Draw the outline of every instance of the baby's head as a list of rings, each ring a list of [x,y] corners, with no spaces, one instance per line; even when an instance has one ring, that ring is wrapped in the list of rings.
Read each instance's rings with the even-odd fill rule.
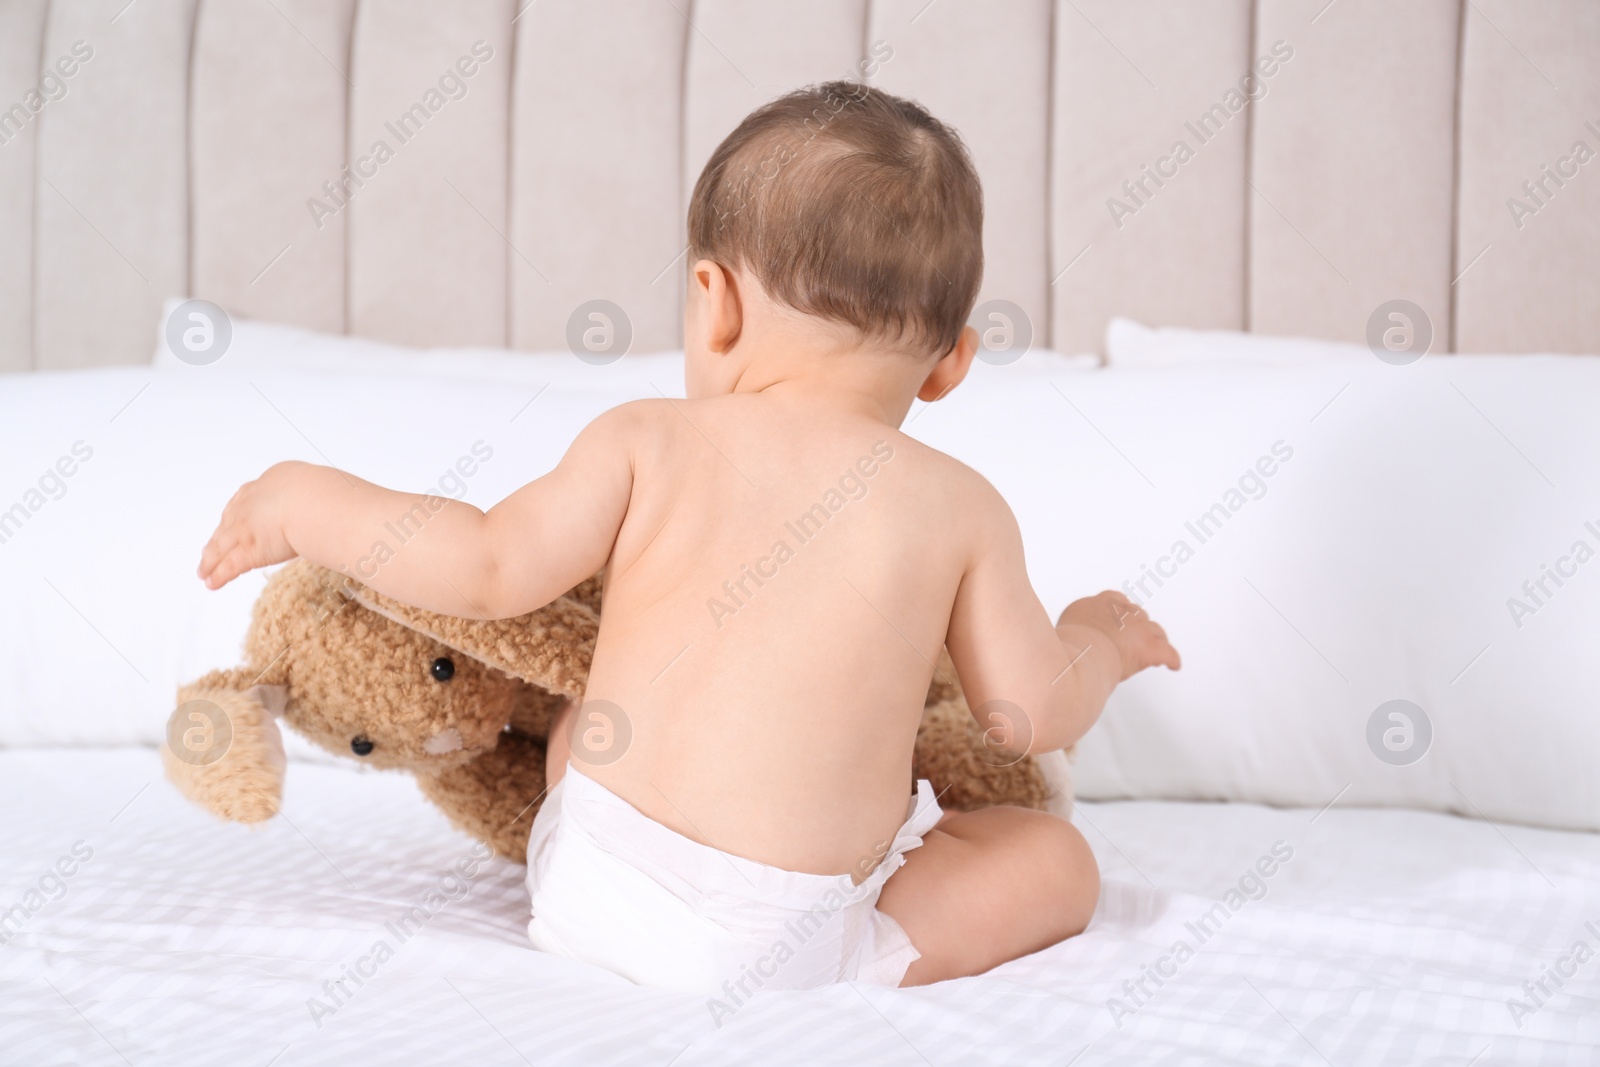
[[[856,83],[838,81],[796,91],[753,111],[715,150],[695,186],[688,215],[690,279],[685,321],[689,396],[703,396],[762,386],[798,371],[874,375],[911,384],[910,391],[931,400],[960,382],[975,350],[975,333],[966,325],[982,275],[982,190],[969,156],[956,133],[914,103]]]

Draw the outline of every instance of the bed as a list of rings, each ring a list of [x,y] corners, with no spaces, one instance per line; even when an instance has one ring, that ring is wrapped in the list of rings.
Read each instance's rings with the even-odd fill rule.
[[[1015,0],[537,0],[88,0],[0,2],[0,107],[0,191],[0,1020],[0,1064],[629,1063],[1600,1065],[1600,580],[1600,304],[1600,187],[1589,150],[1600,140],[1600,6],[1586,0]],[[911,410],[907,430],[988,476],[1017,512],[1034,586],[1052,611],[1092,589],[1120,588],[1149,605],[1185,654],[1185,671],[1134,678],[1050,781],[1100,860],[1105,893],[1086,934],[978,977],[910,991],[846,986],[718,1004],[650,991],[530,949],[522,869],[474,855],[405,777],[367,772],[291,736],[283,816],[253,831],[212,821],[161,779],[159,752],[177,685],[235,661],[261,573],[207,595],[192,578],[196,552],[232,488],[280,458],[333,463],[388,486],[428,488],[480,442],[495,453],[454,495],[486,507],[546,469],[594,414],[632,398],[681,395],[683,211],[698,168],[743,113],[787,87],[853,78],[920,99],[963,132],[986,190],[985,279],[973,325],[1006,335],[948,400]],[[345,176],[420,103],[428,126],[359,186]],[[574,342],[600,306],[616,343],[600,353]],[[210,317],[204,352],[184,346],[196,311]]]
[[[1593,1064],[1600,1044],[1600,961],[1573,964],[1574,942],[1600,947],[1600,841],[1589,835],[1490,825],[1446,815],[1347,808],[1271,809],[1255,805],[1141,802],[1080,804],[1077,819],[1105,872],[1104,900],[1087,934],[975,978],[897,992],[847,985],[813,992],[767,994],[715,1019],[704,998],[643,990],[598,969],[537,953],[526,943],[523,868],[496,861],[449,893],[440,886],[472,844],[449,829],[406,778],[337,766],[301,767],[283,818],[258,831],[216,824],[163,785],[153,750],[16,750],[0,753],[0,805],[14,817],[0,849],[0,869],[35,881],[75,847],[91,855],[0,952],[0,1061],[21,1064],[617,1063],[1152,1064]],[[1214,909],[1275,848],[1288,857],[1235,912]],[[445,898],[423,923],[399,924],[433,893]],[[1522,982],[1547,982],[1551,997],[1525,992]],[[391,943],[393,958],[375,962],[378,942]],[[1194,954],[1180,963],[1173,948],[1182,941]]]
[[[1600,360],[1486,356],[1459,366],[1426,362],[1402,380],[1363,349],[1336,348],[1283,365],[1190,359],[1182,369],[1102,369],[1046,351],[980,369],[950,400],[914,411],[909,430],[990,473],[1018,510],[1035,584],[1048,604],[1138,573],[1150,540],[1231,483],[1286,424],[1317,418],[1265,492],[1158,592],[1157,610],[1190,660],[1182,676],[1141,676],[1125,686],[1076,754],[1077,821],[1105,873],[1105,896],[1087,934],[979,977],[915,991],[846,987],[721,1004],[652,992],[530,949],[523,869],[497,860],[460,878],[476,844],[449,828],[408,779],[338,761],[291,735],[284,815],[256,831],[220,823],[185,802],[162,776],[157,751],[177,683],[234,660],[261,573],[209,595],[192,582],[194,550],[232,486],[274,457],[328,458],[389,484],[429,484],[481,433],[495,449],[464,494],[485,505],[550,465],[588,417],[624,400],[676,391],[682,357],[666,353],[595,368],[564,357],[413,352],[241,323],[234,366],[165,365],[14,377],[0,393],[0,446],[31,472],[81,434],[95,454],[0,550],[0,760],[0,924],[0,1063],[617,1062],[1587,1064],[1600,1048],[1600,792],[1594,778],[1596,679],[1580,666],[1596,638],[1595,591],[1574,580],[1538,627],[1517,631],[1498,602],[1511,580],[1494,561],[1539,551],[1571,513],[1450,385],[1480,399],[1547,473],[1584,499],[1599,489],[1579,411],[1600,395]],[[1397,692],[1426,703],[1437,736],[1424,757],[1404,767],[1376,759],[1365,727],[1374,701]],[[1197,338],[1134,333],[1139,359]],[[1456,591],[1457,601],[1392,596],[1399,581]],[[1250,575],[1300,622],[1276,618],[1239,574]],[[1280,583],[1323,559],[1327,586]],[[350,423],[350,396],[384,417]],[[1485,521],[1483,501],[1506,501],[1506,522]],[[1374,429],[1399,401],[1413,419]],[[1080,511],[1117,517],[1085,527]],[[153,472],[183,472],[175,490]]]

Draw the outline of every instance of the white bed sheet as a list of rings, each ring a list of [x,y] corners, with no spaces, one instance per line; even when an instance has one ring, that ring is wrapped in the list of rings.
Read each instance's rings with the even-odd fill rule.
[[[719,1027],[703,999],[642,989],[594,969],[534,952],[526,942],[523,869],[497,860],[402,944],[388,924],[426,897],[473,844],[450,830],[405,777],[334,766],[295,766],[283,817],[258,830],[216,823],[183,802],[161,778],[154,750],[0,750],[0,808],[10,816],[0,846],[0,910],[24,901],[63,855],[93,853],[0,949],[0,1062],[8,1064],[502,1064],[746,1064],[753,1063],[1016,1064],[1293,1064],[1586,1065],[1600,1062],[1600,959],[1572,962],[1574,943],[1600,949],[1600,836],[1497,825],[1414,811],[1270,809],[1240,804],[1123,803],[1082,805],[1078,818],[1104,870],[1103,904],[1087,934],[979,977],[911,991],[842,987],[756,996]],[[1266,895],[1226,914],[1203,945],[1190,927],[1279,841],[1294,854],[1264,881]],[[395,949],[331,1016],[313,1022],[311,1000],[383,940]],[[1522,982],[1575,970],[1519,1027],[1507,999],[1528,999]],[[1182,939],[1196,952],[1146,998],[1128,991]]]

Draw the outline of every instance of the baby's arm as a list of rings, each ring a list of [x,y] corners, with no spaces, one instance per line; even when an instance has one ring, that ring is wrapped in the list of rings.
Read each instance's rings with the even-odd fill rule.
[[[647,421],[646,402],[614,408],[584,428],[555,469],[523,487],[486,512],[460,501],[388,490],[331,468],[298,463],[279,463],[234,494],[203,553],[198,573],[210,589],[218,588],[247,570],[300,557],[353,576],[377,591],[422,608],[458,616],[508,618],[538,609],[600,569],[607,561],[630,500],[633,475],[633,445],[642,422]]]
[[[1120,593],[1109,591],[1071,603],[1053,628],[1027,577],[1020,531],[1009,508],[992,487],[978,478],[971,514],[976,520],[972,552],[954,604],[947,642],[969,702],[981,725],[998,730],[1003,747],[1042,752],[1073,745],[1099,717],[1114,686],[1136,672],[1158,664],[1177,670],[1181,660],[1160,626]],[[1010,715],[1006,708],[986,709],[990,701],[1006,701],[1022,709],[1026,721],[1012,726],[999,717]]]

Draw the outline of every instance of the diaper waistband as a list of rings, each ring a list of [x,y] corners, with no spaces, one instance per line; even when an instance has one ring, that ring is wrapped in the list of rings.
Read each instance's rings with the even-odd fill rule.
[[[805,910],[838,893],[831,906],[846,907],[861,900],[874,899],[884,882],[905,862],[905,852],[920,845],[924,836],[943,815],[929,780],[919,779],[915,794],[908,802],[907,816],[874,870],[858,885],[851,882],[850,874],[823,875],[792,871],[721,851],[685,836],[651,818],[569,763],[565,774],[545,802],[566,832],[578,832],[595,846],[615,854],[664,885],[673,885],[685,899],[726,900],[730,905],[755,898],[767,905]]]

